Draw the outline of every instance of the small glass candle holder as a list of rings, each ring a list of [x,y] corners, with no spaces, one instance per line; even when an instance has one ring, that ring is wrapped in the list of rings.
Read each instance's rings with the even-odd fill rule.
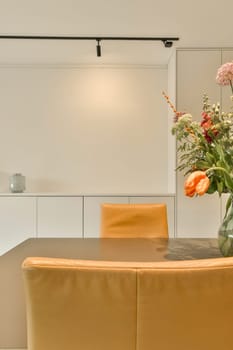
[[[26,187],[25,186],[25,176],[19,173],[16,173],[11,176],[10,176],[9,180],[9,184],[10,190],[12,193],[20,193],[24,192]]]

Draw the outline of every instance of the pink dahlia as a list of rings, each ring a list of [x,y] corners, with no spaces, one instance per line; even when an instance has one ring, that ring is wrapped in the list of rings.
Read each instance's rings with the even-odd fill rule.
[[[233,62],[223,64],[218,70],[217,73],[216,80],[219,85],[231,85],[232,88],[233,76]]]

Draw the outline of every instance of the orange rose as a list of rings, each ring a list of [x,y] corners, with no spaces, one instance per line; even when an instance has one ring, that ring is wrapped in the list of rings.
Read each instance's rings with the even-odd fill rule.
[[[201,196],[201,195],[205,194],[208,189],[210,184],[210,180],[209,179],[204,171],[193,171],[195,172],[191,173],[185,182],[184,188],[186,197],[187,196],[192,197],[196,194]]]

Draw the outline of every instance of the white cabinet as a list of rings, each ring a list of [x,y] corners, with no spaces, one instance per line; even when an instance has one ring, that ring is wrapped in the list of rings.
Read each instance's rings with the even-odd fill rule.
[[[4,195],[0,196],[0,256],[28,238],[39,237],[37,238],[82,237],[87,238],[100,236],[101,206],[102,203],[121,203],[125,204],[130,203],[166,203],[168,212],[169,236],[175,237],[175,197],[167,195],[153,196],[140,196],[114,195],[110,196],[70,195],[33,195],[19,194],[17,195]]]
[[[32,197],[21,197],[5,196],[0,198],[0,256],[6,252],[25,240],[32,237],[36,237],[36,199]]]
[[[83,215],[82,211],[83,201],[83,197],[69,196],[65,197],[54,197],[38,197],[37,220],[37,224],[38,226],[37,231],[38,237],[82,237],[82,219]]]
[[[168,226],[169,230],[169,237],[175,237],[175,197],[173,196],[138,196],[136,197],[130,197],[130,203],[165,203],[167,207]]]
[[[86,238],[95,237],[99,237],[100,235],[100,224],[101,208],[101,204],[104,203],[128,203],[130,199],[126,196],[91,196],[89,197],[85,197],[84,200],[84,237]]]

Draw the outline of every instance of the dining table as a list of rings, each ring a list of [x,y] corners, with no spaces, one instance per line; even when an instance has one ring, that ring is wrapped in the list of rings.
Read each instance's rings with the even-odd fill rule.
[[[218,240],[213,238],[30,238],[0,257],[0,260],[4,260],[4,257],[18,256],[21,260],[28,256],[40,256],[66,258],[96,260],[123,261],[152,262],[161,261],[184,260],[214,258],[222,256],[218,246]]]

